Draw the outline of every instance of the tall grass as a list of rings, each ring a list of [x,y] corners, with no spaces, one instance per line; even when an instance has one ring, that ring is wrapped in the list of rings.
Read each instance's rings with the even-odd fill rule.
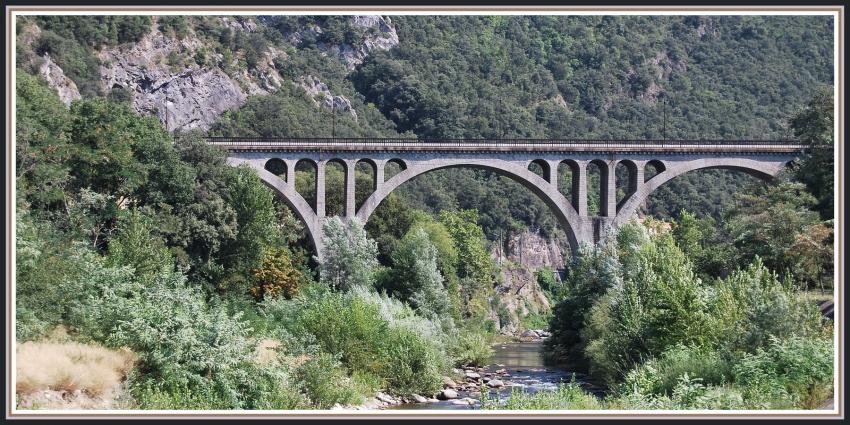
[[[119,386],[135,361],[133,353],[125,349],[112,350],[101,346],[71,342],[58,343],[52,342],[22,342],[16,346],[16,391],[21,394],[48,389],[70,391],[81,390],[92,396],[97,396],[108,390]]]

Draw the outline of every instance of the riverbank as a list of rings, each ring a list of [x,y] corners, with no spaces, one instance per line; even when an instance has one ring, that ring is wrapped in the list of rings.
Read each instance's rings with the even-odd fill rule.
[[[586,374],[545,364],[543,356],[543,339],[539,338],[532,341],[519,342],[501,341],[493,346],[494,354],[487,366],[474,368],[454,369],[452,375],[444,377],[443,390],[431,397],[421,397],[418,402],[413,396],[405,398],[395,399],[380,394],[365,405],[351,408],[357,410],[384,409],[436,410],[479,409],[482,391],[486,391],[491,398],[497,397],[503,399],[509,398],[512,391],[521,391],[525,393],[532,394],[542,391],[553,391],[562,383],[567,383],[573,380],[584,390],[592,394],[601,395],[603,389],[592,382]]]

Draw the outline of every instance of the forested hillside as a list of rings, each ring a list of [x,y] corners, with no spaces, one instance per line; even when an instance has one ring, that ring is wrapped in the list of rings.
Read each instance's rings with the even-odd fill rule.
[[[399,16],[386,19],[266,16],[257,18],[169,17],[117,22],[103,18],[36,18],[40,33],[19,47],[19,64],[35,71],[38,56],[47,53],[80,88],[83,95],[121,95],[122,85],[98,88],[97,65],[107,47],[140,41],[153,20],[154,30],[183,43],[181,47],[162,51],[162,61],[176,71],[185,67],[223,71],[244,86],[244,100],[227,104],[239,108],[210,123],[212,135],[331,136],[331,103],[355,113],[337,111],[335,135],[342,137],[407,135],[414,137],[630,138],[637,139],[685,138],[728,139],[792,138],[787,119],[805,103],[815,87],[832,84],[832,21],[825,17],[739,16],[735,17],[545,16]],[[449,206],[478,207],[487,236],[494,240],[500,231],[530,227],[549,233],[556,226],[545,206],[517,184],[483,171],[448,170],[421,177],[407,184],[400,193],[410,206],[435,211]],[[698,214],[719,217],[721,207],[751,178],[737,173],[706,171],[677,178],[650,198],[647,211],[662,218],[674,215],[686,204]],[[326,85],[327,91],[317,92],[307,75]],[[165,124],[165,113],[154,111]],[[466,184],[444,184],[459,179]],[[507,204],[492,199],[507,198]]]
[[[832,391],[831,327],[801,290],[828,288],[833,276],[832,73],[832,21],[828,17],[406,16],[163,16],[159,17],[31,16],[17,21],[16,136],[16,338],[30,350],[91,344],[117,358],[115,377],[104,381],[133,409],[290,409],[353,406],[376,399],[436,397],[442,389],[489,361],[497,334],[547,327],[553,332],[547,346],[552,357],[582,362],[613,391],[606,403],[615,408],[807,408],[818,405]],[[415,178],[383,201],[368,221],[323,220],[324,259],[311,256],[302,225],[250,168],[228,166],[225,152],[205,143],[205,136],[332,136],[341,137],[480,138],[740,139],[796,138],[813,148],[770,185],[730,171],[700,171],[675,179],[651,197],[644,212],[668,221],[631,222],[599,247],[584,246],[567,262],[563,236],[545,203],[518,183],[485,170],[445,169]],[[40,378],[73,392],[76,385],[60,362],[35,363],[17,393],[32,392]],[[342,212],[342,168],[327,168],[329,217]],[[296,168],[296,189],[312,203],[315,173]],[[371,170],[357,168],[357,203],[369,196]],[[589,210],[598,211],[599,196],[589,195]],[[599,187],[599,175],[590,172],[590,191]]]

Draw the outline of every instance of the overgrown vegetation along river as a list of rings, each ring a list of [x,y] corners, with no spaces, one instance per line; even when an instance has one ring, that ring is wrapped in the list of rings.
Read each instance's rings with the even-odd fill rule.
[[[544,362],[542,340],[532,342],[512,342],[495,344],[493,356],[489,365],[474,371],[482,376],[479,382],[485,384],[494,378],[503,382],[503,387],[489,389],[491,398],[499,397],[503,400],[508,398],[512,390],[520,390],[530,394],[542,391],[551,391],[557,389],[560,383],[569,383],[575,374],[575,382],[588,392],[601,396],[604,392],[601,387],[593,383],[591,378],[584,373],[573,371],[570,367],[550,365]],[[456,399],[427,403],[412,403],[393,406],[394,409],[480,409],[480,391],[460,389]],[[474,400],[471,405],[469,399]]]

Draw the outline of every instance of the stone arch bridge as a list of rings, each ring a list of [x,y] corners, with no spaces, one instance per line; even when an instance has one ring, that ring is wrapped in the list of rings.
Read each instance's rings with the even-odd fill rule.
[[[808,147],[804,143],[789,141],[670,140],[662,141],[592,140],[476,139],[429,140],[411,139],[271,138],[218,138],[208,138],[209,143],[229,150],[228,163],[235,166],[246,164],[254,169],[265,183],[275,190],[305,224],[309,238],[319,258],[323,255],[321,224],[326,215],[326,192],[325,173],[329,163],[339,163],[345,172],[344,218],[356,217],[365,223],[377,207],[391,192],[410,179],[430,171],[456,167],[487,169],[517,181],[541,198],[551,209],[567,236],[573,251],[583,242],[595,243],[603,239],[610,229],[614,229],[626,222],[653,191],[671,179],[690,171],[701,169],[729,169],[741,171],[763,179],[771,179]],[[295,188],[295,168],[300,161],[310,161],[315,167],[315,205],[311,205]],[[355,203],[355,168],[361,161],[371,165],[374,177],[370,195],[357,209]],[[590,165],[598,167],[600,176],[599,193],[588,194],[587,174]],[[616,168],[622,164],[628,171],[628,181],[623,186],[626,195],[618,202]],[[568,197],[558,189],[559,169],[569,170],[572,178]],[[588,196],[599,196],[599,216],[588,215]],[[385,179],[385,170],[389,163],[396,163],[401,171]]]

